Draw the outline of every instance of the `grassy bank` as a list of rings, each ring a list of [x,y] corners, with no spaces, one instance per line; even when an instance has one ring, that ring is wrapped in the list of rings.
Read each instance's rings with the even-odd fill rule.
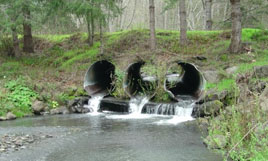
[[[175,60],[182,60],[196,64],[202,71],[209,70],[218,70],[222,80],[218,83],[207,83],[206,88],[210,89],[214,88],[219,91],[227,90],[234,93],[236,88],[236,75],[252,71],[255,66],[268,65],[268,32],[255,29],[244,29],[242,33],[244,52],[236,55],[229,54],[227,50],[230,42],[230,31],[188,31],[189,42],[187,47],[181,47],[178,41],[179,32],[175,31],[157,31],[157,51],[153,53],[149,52],[149,30],[135,30],[110,33],[106,34],[104,38],[105,45],[105,54],[100,56],[99,51],[100,44],[98,35],[95,35],[96,41],[92,47],[88,46],[86,39],[87,35],[83,33],[78,33],[71,35],[34,35],[35,53],[30,55],[25,54],[19,59],[11,58],[4,56],[0,56],[0,116],[5,116],[7,112],[11,111],[18,117],[23,117],[28,115],[32,115],[31,106],[32,101],[36,99],[45,102],[50,109],[65,105],[66,101],[86,94],[82,88],[83,77],[89,65],[98,60],[106,59],[112,61],[116,66],[116,72],[118,80],[116,91],[112,94],[117,97],[125,97],[121,86],[124,75],[124,71],[129,64],[137,60],[143,59],[148,63],[144,70],[149,74],[155,73],[162,79],[170,63]],[[209,134],[212,137],[219,134],[228,136],[228,144],[219,151],[225,154],[254,126],[256,122],[263,123],[266,119],[266,114],[264,114],[256,107],[250,114],[244,115],[236,106],[236,102],[234,101],[229,103],[232,108],[231,114],[223,112],[219,115],[223,119],[208,118],[210,123]],[[230,155],[234,160],[260,160],[268,156],[267,146],[263,148],[262,143],[267,141],[267,134],[265,132],[266,140],[257,140],[261,138],[255,136],[251,136],[242,142]],[[167,101],[170,99],[161,87],[159,88],[154,101]],[[227,75],[224,69],[232,66],[237,66],[238,70],[232,75]],[[4,55],[8,47],[1,42],[0,47],[0,55]],[[202,56],[207,59],[202,61],[195,58],[197,56]],[[262,81],[268,81],[267,78]]]

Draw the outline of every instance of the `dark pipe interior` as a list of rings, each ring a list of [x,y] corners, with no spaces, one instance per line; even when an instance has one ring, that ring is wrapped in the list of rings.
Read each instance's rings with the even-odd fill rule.
[[[129,66],[127,70],[126,75],[124,82],[124,87],[126,92],[130,97],[142,95],[150,96],[153,95],[155,89],[151,88],[155,85],[153,85],[155,82],[143,80],[140,71],[141,71],[141,67],[146,63],[142,61],[139,62],[135,63],[134,63]]]
[[[203,78],[201,74],[196,68],[194,65],[187,63],[181,62],[177,62],[177,64],[181,66],[183,70],[180,77],[182,79],[174,85],[173,83],[173,86],[171,81],[170,83],[167,79],[165,83],[166,87],[165,86],[166,90],[170,93],[171,92],[173,98],[177,99],[175,100],[192,99],[197,99],[199,98],[202,91],[201,90],[202,86],[203,88]]]
[[[86,74],[84,83],[84,87],[91,96],[99,93],[103,93],[104,95],[108,95],[109,93],[114,87],[112,83],[114,79],[115,71],[115,66],[111,63],[109,61],[103,60],[101,61],[99,61],[91,65]]]

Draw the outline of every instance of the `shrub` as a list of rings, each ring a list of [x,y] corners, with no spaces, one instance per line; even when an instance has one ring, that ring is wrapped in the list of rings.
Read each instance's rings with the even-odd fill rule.
[[[0,37],[0,53],[1,53],[6,56],[15,56],[15,54],[13,48],[13,43],[11,37],[6,36],[4,37]]]
[[[22,77],[20,77],[16,80],[12,80],[5,84],[5,88],[9,90],[8,91],[7,96],[5,101],[9,103],[10,107],[9,107],[12,112],[19,117],[21,117],[28,114],[31,114],[31,110],[32,100],[36,98],[37,98],[38,94],[28,87]]]

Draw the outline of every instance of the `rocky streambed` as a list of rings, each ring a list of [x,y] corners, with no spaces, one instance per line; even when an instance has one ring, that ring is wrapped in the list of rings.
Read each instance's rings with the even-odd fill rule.
[[[5,134],[0,136],[0,155],[4,153],[10,153],[24,149],[28,147],[32,144],[40,142],[45,139],[52,138],[53,136],[48,134],[44,134],[41,132],[37,134],[26,134],[22,133],[14,134]]]

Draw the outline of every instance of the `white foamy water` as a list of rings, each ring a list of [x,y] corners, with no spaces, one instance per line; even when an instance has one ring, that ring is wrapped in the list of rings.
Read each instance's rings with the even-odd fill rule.
[[[144,97],[140,98],[131,98],[130,102],[129,103],[130,113],[133,114],[141,114],[143,108],[146,103],[148,103],[149,99],[147,97]]]
[[[160,118],[162,119],[156,122],[153,122],[153,124],[162,125],[176,125],[183,122],[194,120],[194,119],[191,115],[193,110],[194,104],[192,101],[185,101],[174,104],[176,105],[168,104],[160,104],[157,108],[156,106],[155,113],[153,114],[142,114],[142,110],[145,104],[148,103],[149,99],[145,97],[141,98],[132,98],[129,103],[129,108],[130,114],[124,115],[125,114],[119,115],[110,115],[106,116],[106,118],[111,119],[147,119],[156,118]],[[167,110],[163,110],[163,105],[165,109],[170,108],[174,108],[174,116],[163,115],[166,111]],[[160,112],[160,114],[158,110],[162,111]]]
[[[99,114],[98,110],[99,110],[101,100],[102,100],[104,96],[102,95],[95,95],[97,96],[92,96],[88,101],[88,105],[86,105],[83,107],[90,109],[90,112],[92,112],[88,114],[94,115]]]
[[[131,100],[129,102],[129,113],[131,114],[125,115],[116,115],[106,116],[106,118],[111,119],[146,119],[154,117],[151,115],[146,114],[142,114],[142,110],[145,104],[148,103],[149,99],[146,97],[141,97],[139,98],[131,98]]]
[[[163,125],[170,124],[174,125],[184,122],[193,120],[195,119],[191,116],[193,109],[195,103],[188,101],[188,102],[186,101],[184,105],[184,106],[179,105],[179,104],[175,106],[175,115],[170,119],[161,120],[154,123],[158,125]],[[156,113],[158,110],[157,108]]]
[[[155,117],[154,115],[146,114],[138,114],[140,115],[136,114],[129,114],[125,115],[114,115],[106,116],[107,119],[125,119],[123,120],[128,119],[149,119]]]

